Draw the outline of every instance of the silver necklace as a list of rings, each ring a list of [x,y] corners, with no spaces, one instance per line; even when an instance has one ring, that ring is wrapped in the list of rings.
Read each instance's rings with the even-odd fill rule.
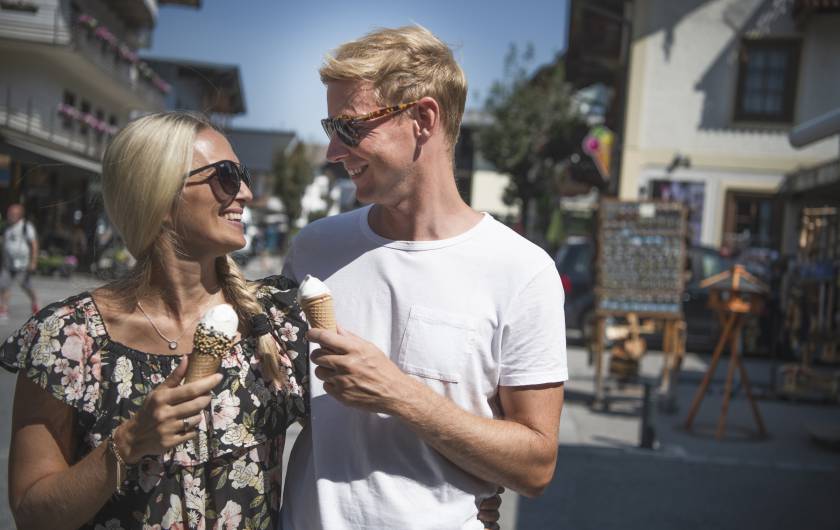
[[[138,300],[137,305],[141,312],[145,317],[156,332],[163,340],[167,342],[170,350],[177,350],[178,346],[178,341],[184,336],[191,326],[187,326],[177,338],[171,339],[165,336],[151,318],[146,312]],[[193,322],[193,323],[199,319],[197,317]]]

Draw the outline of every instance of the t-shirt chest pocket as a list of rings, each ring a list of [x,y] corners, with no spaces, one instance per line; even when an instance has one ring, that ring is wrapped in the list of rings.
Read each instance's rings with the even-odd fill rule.
[[[397,363],[406,373],[422,377],[450,383],[457,383],[464,377],[464,370],[470,356],[475,353],[476,320],[472,317],[462,314],[444,312],[420,306],[414,305],[410,310],[404,334],[401,341]]]

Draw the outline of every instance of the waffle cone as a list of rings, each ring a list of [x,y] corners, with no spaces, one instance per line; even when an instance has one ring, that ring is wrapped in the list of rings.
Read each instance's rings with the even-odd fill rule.
[[[205,354],[194,351],[189,357],[189,362],[185,379],[185,383],[189,383],[216,373],[221,365],[221,357],[210,354]]]
[[[222,333],[206,327],[203,323],[199,323],[193,338],[193,351],[190,356],[185,378],[185,382],[189,383],[217,372],[221,364],[222,358],[227,355],[230,348],[235,338],[226,336]]]
[[[336,331],[336,323],[332,296],[328,294],[317,297],[303,300],[302,307],[306,315],[308,321],[311,328],[325,329],[333,331]]]

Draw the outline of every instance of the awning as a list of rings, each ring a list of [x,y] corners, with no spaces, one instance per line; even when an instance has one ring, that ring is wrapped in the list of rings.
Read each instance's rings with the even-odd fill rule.
[[[840,158],[814,167],[801,169],[795,172],[786,175],[782,183],[779,188],[778,193],[782,195],[790,195],[804,193],[822,192],[828,189],[833,190],[840,189]]]
[[[25,135],[12,131],[4,130],[0,135],[0,140],[16,148],[50,160],[59,162],[101,175],[102,168],[101,163],[97,162],[85,157],[71,153],[34,141]]]

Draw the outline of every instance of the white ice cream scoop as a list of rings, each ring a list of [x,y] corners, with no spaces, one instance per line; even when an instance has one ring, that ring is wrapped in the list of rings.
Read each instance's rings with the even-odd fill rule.
[[[331,294],[330,290],[322,281],[315,277],[310,275],[307,275],[301,283],[298,289],[297,300],[300,305],[303,301]]]
[[[205,313],[200,322],[209,329],[218,331],[224,334],[228,337],[234,337],[238,328],[238,317],[236,312],[230,304],[219,304],[211,308]]]

